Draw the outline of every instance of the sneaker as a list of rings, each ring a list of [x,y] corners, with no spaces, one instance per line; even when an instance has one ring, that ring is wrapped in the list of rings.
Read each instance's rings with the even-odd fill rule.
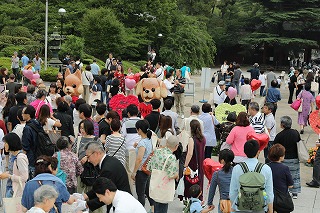
[[[297,199],[298,197],[299,196],[295,193],[292,193],[292,199]]]
[[[182,113],[181,118],[184,119],[184,115]]]

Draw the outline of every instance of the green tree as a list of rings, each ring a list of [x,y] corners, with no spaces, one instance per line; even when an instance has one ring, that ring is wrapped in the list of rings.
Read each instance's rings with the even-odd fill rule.
[[[62,58],[66,55],[69,54],[73,56],[77,56],[82,57],[84,54],[84,40],[83,38],[72,35],[69,35],[64,41],[61,46],[61,49],[59,53],[59,57]]]
[[[176,14],[174,17],[175,23],[174,21],[172,32],[169,34],[164,36],[164,40],[160,48],[160,54],[161,58],[169,62],[173,62],[175,65],[180,66],[185,60],[189,64],[194,68],[200,68],[206,66],[212,66],[214,63],[214,59],[216,52],[216,47],[214,42],[211,36],[207,33],[205,25],[203,22],[200,22],[194,17],[182,14]]]

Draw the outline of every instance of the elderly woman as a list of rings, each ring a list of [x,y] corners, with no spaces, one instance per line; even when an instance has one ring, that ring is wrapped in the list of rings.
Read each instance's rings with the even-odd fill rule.
[[[28,213],[45,213],[50,211],[54,206],[54,204],[59,195],[58,193],[53,186],[47,185],[43,185],[36,190],[35,190],[34,194],[33,198],[34,197],[35,206],[26,212]]]
[[[296,130],[291,128],[292,124],[292,119],[288,116],[284,116],[280,118],[280,125],[283,130],[276,135],[274,142],[274,144],[280,144],[284,146],[285,148],[285,156],[283,162],[284,165],[288,166],[293,179],[293,188],[290,189],[290,192],[292,192],[293,199],[297,199],[298,193],[302,192],[301,191],[300,178],[300,166],[299,162],[298,155],[297,143],[301,140],[299,132]]]
[[[250,126],[250,122],[249,122],[247,113],[245,112],[240,112],[236,120],[236,126],[232,129],[230,133],[226,139],[226,143],[230,145],[231,145],[231,149],[234,153],[235,156],[234,161],[235,163],[239,163],[244,161],[247,158],[245,153],[244,152],[244,144],[246,143],[247,139],[247,134],[250,132],[254,132],[254,130],[252,126]]]
[[[304,132],[304,127],[307,126],[309,115],[314,109],[314,105],[315,99],[313,95],[310,91],[311,87],[311,83],[306,83],[304,88],[298,96],[297,99],[301,99],[302,101],[302,112],[298,112],[298,123],[300,126],[300,134],[303,134]],[[311,107],[311,112],[310,110]]]
[[[23,193],[21,201],[22,208],[24,212],[30,209],[35,205],[35,201],[33,195],[35,190],[36,190],[42,185],[49,185],[54,186],[59,194],[54,204],[59,213],[61,210],[62,203],[68,202],[66,203],[71,204],[76,200],[69,194],[65,185],[59,178],[55,176],[57,172],[57,165],[58,163],[57,158],[46,156],[39,156],[36,161],[35,168],[35,172],[36,176],[31,180],[26,183]],[[58,212],[52,207],[48,213],[53,213]]]
[[[211,158],[213,147],[217,145],[217,143],[215,131],[215,126],[219,124],[218,120],[211,114],[212,108],[211,109],[211,104],[205,103],[202,106],[202,112],[203,112],[199,117],[199,119],[203,121],[203,124],[204,130],[203,134],[206,140],[205,153],[205,158]]]

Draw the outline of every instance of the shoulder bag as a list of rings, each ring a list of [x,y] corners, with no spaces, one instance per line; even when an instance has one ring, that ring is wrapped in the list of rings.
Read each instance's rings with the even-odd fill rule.
[[[298,156],[300,163],[306,163],[308,160],[309,159],[309,155],[307,147],[306,148],[306,143],[305,143],[301,140],[297,143],[298,155]]]
[[[19,190],[16,190],[13,195],[13,197],[9,198],[3,198],[3,200],[4,208],[5,212],[11,212],[22,213],[21,197],[17,197],[17,191]],[[22,183],[20,177],[19,180],[19,185],[22,189]]]
[[[156,201],[156,202],[163,203],[167,203],[173,201],[175,193],[175,179],[171,179],[169,178],[167,173],[165,170],[167,163],[172,154],[169,154],[167,157],[165,162],[161,170],[159,169],[153,169],[152,172],[150,180],[149,193],[150,197]]]
[[[274,198],[273,207],[276,212],[292,212],[294,209],[294,205],[291,197],[289,193],[290,192],[284,193],[275,188],[273,188],[274,196]]]
[[[231,213],[231,203],[230,199],[220,199],[220,208],[221,212],[226,213]],[[217,180],[219,188],[219,192],[221,188],[220,186],[219,175],[219,171],[217,171]]]
[[[186,173],[189,175],[185,175],[185,178],[189,183],[194,184],[198,183],[199,181],[199,170],[198,157],[196,145],[196,141],[197,140],[193,139],[194,143],[194,150],[196,159],[197,167],[196,171],[193,171],[190,167],[186,168]]]

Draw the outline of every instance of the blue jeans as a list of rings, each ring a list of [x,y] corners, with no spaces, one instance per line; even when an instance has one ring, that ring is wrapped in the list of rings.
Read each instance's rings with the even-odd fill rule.
[[[162,203],[154,202],[154,213],[167,213],[168,209],[168,203]]]
[[[101,94],[101,99],[102,103],[106,103],[103,101],[106,100],[106,92],[102,91]]]
[[[6,191],[5,196],[6,198],[10,198],[13,197],[13,190],[12,185],[10,186],[6,186]]]
[[[235,81],[234,80],[233,85],[236,89],[237,90],[237,94],[239,94],[240,90],[239,85],[239,81]]]
[[[149,201],[151,207],[152,206],[154,205],[154,201],[149,195],[149,190],[150,176],[141,171],[137,171],[135,179],[136,192],[138,197],[138,201],[144,206],[145,206],[145,195],[146,195]]]

